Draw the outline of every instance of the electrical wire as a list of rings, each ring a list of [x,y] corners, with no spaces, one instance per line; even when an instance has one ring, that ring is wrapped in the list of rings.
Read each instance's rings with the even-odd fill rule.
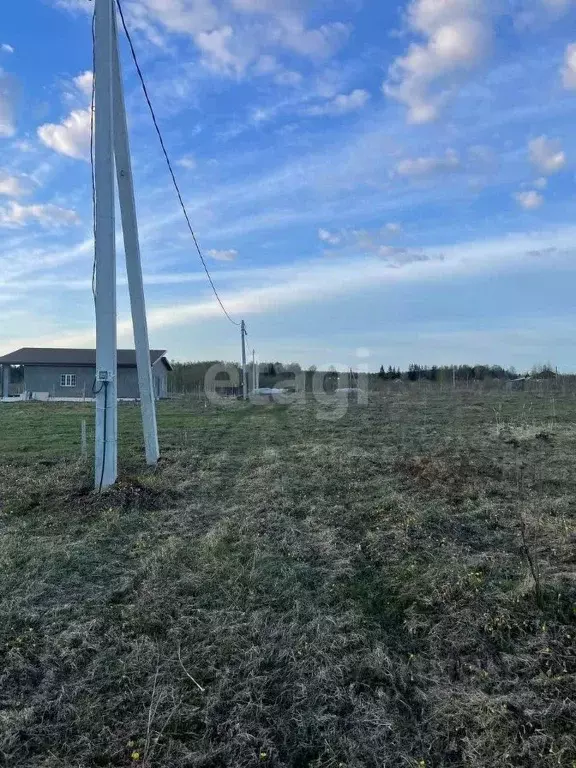
[[[96,395],[100,394],[104,388],[104,410],[103,433],[103,443],[102,460],[100,480],[99,482],[98,491],[101,492],[102,488],[105,469],[105,465],[107,448],[107,421],[108,399],[108,389],[109,381],[107,380],[102,382],[99,389],[96,389],[96,378],[92,385],[92,393]]]
[[[99,492],[101,492],[102,488],[106,463],[107,441],[107,421],[108,399],[108,387],[109,381],[103,382],[104,390],[104,402],[103,425],[103,439],[102,462],[99,486]]]
[[[140,67],[134,46],[124,16],[122,6],[120,0],[116,0],[117,5],[123,28],[127,38],[135,66],[138,74],[145,99],[147,103],[169,172],[181,207],[189,230],[205,272],[216,298],[223,312],[229,321],[236,326],[241,325],[232,318],[226,309],[219,295],[207,265],[193,228],[172,166],[150,97],[148,91],[142,71]]]

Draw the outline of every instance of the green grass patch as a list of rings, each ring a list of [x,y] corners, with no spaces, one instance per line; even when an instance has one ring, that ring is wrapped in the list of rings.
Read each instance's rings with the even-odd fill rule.
[[[120,406],[120,481],[101,495],[93,494],[91,458],[80,458],[80,422],[85,418],[92,430],[93,406],[26,403],[0,406],[0,765],[24,768],[64,768],[141,765],[150,768],[386,768],[494,768],[571,768],[575,766],[576,613],[575,609],[576,405],[571,398],[550,400],[525,393],[479,395],[428,390],[396,393],[350,409],[338,422],[321,420],[314,405],[205,407],[194,402],[159,404],[159,430],[163,456],[157,469],[144,466],[139,409]]]

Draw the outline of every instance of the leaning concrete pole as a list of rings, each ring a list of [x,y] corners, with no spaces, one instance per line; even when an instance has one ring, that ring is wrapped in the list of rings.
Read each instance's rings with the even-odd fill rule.
[[[113,37],[113,0],[95,0],[95,113],[94,117],[95,135],[95,187],[96,205],[95,228],[96,288],[95,294],[96,314],[96,380],[94,386],[96,401],[95,484],[98,491],[108,487],[117,480],[117,355],[116,280],[114,176],[112,85]]]
[[[124,93],[117,31],[116,14],[114,9],[113,16],[113,42],[112,63],[113,85],[113,121],[116,170],[123,231],[127,273],[134,335],[146,459],[149,465],[155,465],[159,457],[159,449],[156,414],[156,410],[150,354],[138,228]]]

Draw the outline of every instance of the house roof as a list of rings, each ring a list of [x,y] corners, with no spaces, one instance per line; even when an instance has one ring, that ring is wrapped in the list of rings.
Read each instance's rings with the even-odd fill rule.
[[[44,348],[28,348],[24,347],[0,358],[0,364],[19,365],[68,366],[79,366],[96,367],[96,349]],[[118,367],[136,367],[136,355],[135,350],[119,350],[117,352],[117,361]],[[161,359],[169,371],[172,369],[165,355],[167,350],[150,350],[150,358],[152,366]]]

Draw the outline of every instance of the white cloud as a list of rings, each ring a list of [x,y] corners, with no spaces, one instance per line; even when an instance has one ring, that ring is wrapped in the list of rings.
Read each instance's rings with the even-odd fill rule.
[[[35,148],[33,143],[25,139],[21,139],[23,140],[18,140],[13,142],[12,147],[20,152],[29,153],[33,152]]]
[[[514,25],[516,29],[522,32],[526,30],[536,31],[540,29],[545,25],[549,25],[551,21],[556,21],[569,11],[571,6],[574,4],[574,0],[523,0],[523,2],[517,3],[515,10]]]
[[[545,7],[550,10],[557,14],[565,13],[569,8],[573,0],[542,0]]]
[[[551,175],[561,170],[566,164],[566,156],[559,141],[547,138],[546,136],[541,136],[529,142],[529,153],[532,164],[542,173],[546,175]]]
[[[453,150],[447,150],[444,156],[436,157],[431,156],[427,157],[409,158],[400,161],[396,167],[396,173],[401,176],[412,177],[424,177],[441,173],[449,173],[459,170],[461,166],[461,162],[458,154]]]
[[[381,259],[392,266],[398,267],[403,265],[407,265],[415,262],[438,261],[442,261],[444,257],[440,254],[425,252],[422,250],[411,250],[397,246],[381,245],[376,250],[376,255]]]
[[[227,262],[234,261],[238,255],[238,251],[233,249],[221,250],[212,249],[207,251],[208,255],[213,259],[219,261],[223,261]]]
[[[11,54],[14,53],[14,47],[8,44],[4,43],[0,45],[0,50],[5,53]]]
[[[322,228],[318,230],[318,236],[321,241],[330,245],[334,246],[340,244],[342,240],[341,236]]]
[[[0,226],[11,228],[24,226],[28,223],[32,222],[37,223],[46,228],[55,228],[66,225],[78,224],[80,220],[78,216],[74,211],[62,208],[52,204],[36,204],[25,206],[12,201],[5,207],[0,207]]]
[[[391,234],[400,234],[402,231],[402,225],[397,222],[390,222],[385,225],[384,230]]]
[[[407,106],[409,122],[425,123],[436,119],[452,88],[464,75],[477,67],[485,57],[490,48],[493,33],[489,9],[490,4],[473,0],[412,0],[408,10],[408,25],[413,32],[424,37],[424,43],[412,43],[405,54],[397,58],[390,69],[388,79],[383,86],[384,93]]]
[[[92,94],[93,84],[93,75],[92,71],[88,70],[74,78],[73,82],[76,87],[81,93],[91,99]]]
[[[300,84],[303,78],[301,74],[295,71],[284,69],[275,56],[268,54],[264,54],[259,57],[252,69],[253,74],[260,76],[272,76],[275,83],[279,85],[296,86]]]
[[[296,6],[300,4],[283,0],[232,0],[232,6],[241,13],[250,14],[259,14],[270,17],[270,25],[267,30],[268,40],[304,56],[315,58],[327,58],[334,54],[347,40],[350,32],[349,26],[340,22],[331,22],[314,29],[307,28],[303,17]]]
[[[15,114],[14,110],[16,97],[16,81],[12,76],[6,73],[0,68],[0,137],[11,138],[15,133]]]
[[[201,51],[204,64],[211,69],[233,77],[243,76],[251,64],[267,69],[275,58],[270,51],[283,49],[308,58],[321,60],[332,56],[348,39],[350,29],[346,24],[336,21],[313,28],[308,28],[300,3],[259,0],[235,0],[225,3],[218,3],[213,0],[127,0],[125,11],[132,29],[144,33],[152,43],[164,48],[170,44],[165,32],[189,35]],[[297,75],[279,80],[279,84],[293,85]],[[66,7],[75,8],[78,0],[58,0]]]
[[[243,73],[251,57],[248,51],[243,51],[242,46],[238,43],[236,52],[231,49],[235,40],[234,31],[230,24],[219,28],[200,32],[195,36],[196,43],[202,52],[204,63],[209,67],[222,73],[235,74]]]
[[[258,61],[254,64],[254,73],[260,75],[265,75],[274,73],[278,70],[279,66],[278,62],[275,56],[266,54],[259,57]]]
[[[15,197],[20,197],[30,193],[31,189],[30,181],[27,178],[20,176],[19,177],[10,175],[6,172],[0,171],[0,195],[14,198]]]
[[[295,71],[291,70],[285,70],[278,73],[274,76],[274,82],[279,85],[293,86],[297,86],[302,82],[303,78],[301,74]]]
[[[548,180],[544,177],[540,177],[534,182],[533,186],[537,188],[538,189],[542,190],[546,188],[548,184]]]
[[[184,156],[177,161],[177,165],[187,170],[194,170],[197,166],[195,158],[191,154],[187,154],[189,155]]]
[[[348,94],[340,94],[326,104],[311,107],[307,110],[307,114],[314,115],[340,115],[359,110],[363,108],[370,99],[370,94],[365,90],[361,89],[357,89]]]
[[[231,0],[232,6],[239,11],[255,13],[260,13],[287,12],[290,8],[289,4],[282,0]]]
[[[348,26],[340,22],[334,22],[323,25],[317,29],[306,29],[300,21],[294,20],[290,23],[285,23],[278,41],[291,50],[301,55],[313,58],[325,59],[333,55],[347,41],[350,31]]]
[[[91,120],[90,109],[84,110],[75,110],[60,124],[46,124],[38,127],[38,135],[40,139],[46,146],[63,155],[77,159],[88,159],[90,144],[90,126]]]
[[[543,204],[544,200],[543,196],[535,190],[517,192],[514,197],[520,206],[526,210],[536,210]]]
[[[84,0],[52,0],[56,6],[73,12],[82,11],[88,14],[92,12],[90,5],[85,3]]]
[[[576,42],[568,45],[565,52],[564,65],[561,71],[563,83],[566,89],[576,89]]]
[[[38,136],[44,145],[63,155],[76,159],[88,159],[90,146],[91,114],[91,104],[94,79],[92,70],[87,70],[74,77],[67,86],[64,96],[68,102],[87,104],[85,108],[75,109],[59,124],[48,123],[40,126],[37,131]]]

